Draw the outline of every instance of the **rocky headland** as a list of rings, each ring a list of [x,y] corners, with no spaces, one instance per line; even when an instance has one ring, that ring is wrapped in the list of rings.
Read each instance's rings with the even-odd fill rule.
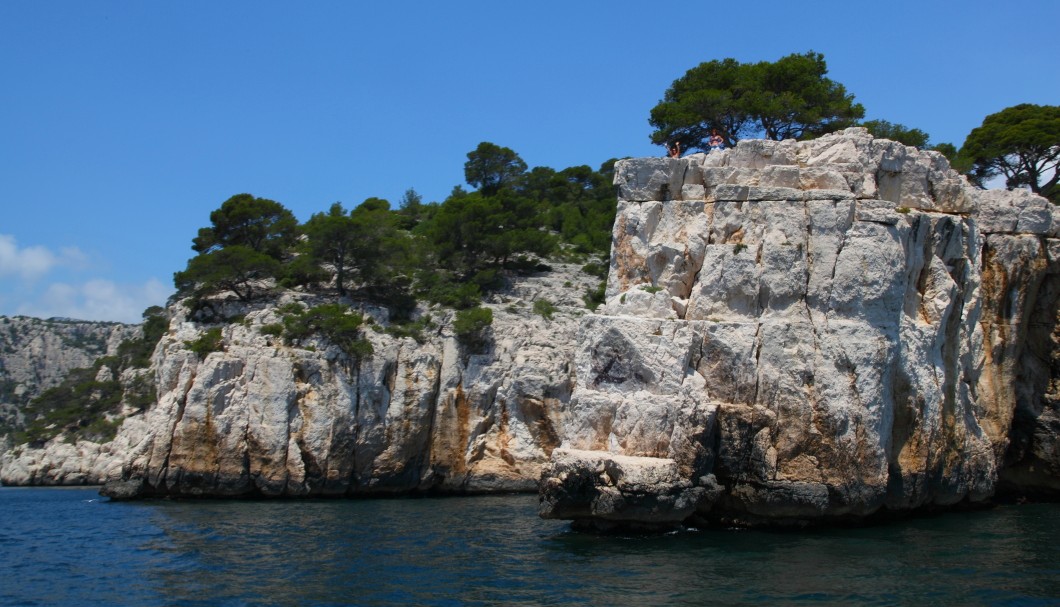
[[[168,308],[169,328],[153,352],[150,370],[158,399],[145,410],[129,409],[116,438],[97,449],[91,473],[70,452],[86,446],[55,441],[39,449],[10,450],[0,458],[0,479],[6,484],[63,483],[57,469],[79,470],[68,478],[109,481],[104,492],[116,498],[163,496],[346,496],[436,491],[461,493],[541,490],[542,516],[569,519],[586,526],[664,527],[709,519],[746,524],[858,520],[881,513],[986,501],[1002,490],[1054,494],[1060,486],[1057,298],[1060,293],[1060,216],[1046,200],[1022,191],[981,191],[970,186],[938,154],[871,137],[861,128],[809,141],[744,141],[733,149],[681,158],[630,159],[615,166],[619,196],[605,306],[591,314],[580,297],[598,281],[574,267],[555,263],[553,271],[520,277],[485,303],[495,318],[484,342],[473,347],[456,339],[451,312],[434,308],[431,328],[415,338],[393,333],[386,309],[350,302],[374,321],[364,332],[373,354],[357,357],[322,338],[291,345],[271,332],[286,304],[314,305],[321,296],[289,291],[266,303],[225,303],[236,322],[210,324],[194,319],[180,301]],[[219,327],[217,350],[200,355],[189,344]],[[548,300],[552,313],[534,313],[538,300]]]
[[[159,394],[158,404],[141,418],[128,420],[117,438],[125,453],[121,483],[111,484],[111,495],[176,496],[330,496],[388,494],[428,491],[469,493],[535,490],[541,469],[562,438],[559,433],[575,380],[571,358],[580,316],[588,313],[580,296],[598,280],[572,267],[524,278],[486,304],[495,316],[485,344],[469,349],[452,334],[451,312],[436,318],[436,326],[419,341],[411,337],[396,337],[381,330],[388,322],[385,309],[364,308],[377,327],[364,332],[374,354],[358,360],[323,339],[292,348],[261,330],[278,319],[276,304],[246,312],[244,321],[224,327],[222,350],[200,359],[186,347],[204,328],[177,313],[154,354]],[[557,311],[549,318],[532,311],[533,302],[546,297]],[[279,305],[300,297],[289,292]]]
[[[109,481],[115,494],[142,496],[334,496],[432,491],[466,493],[536,490],[541,469],[562,438],[559,432],[574,383],[572,356],[580,317],[589,314],[581,297],[600,282],[574,265],[554,264],[550,271],[515,278],[511,286],[482,304],[494,313],[484,343],[469,348],[454,336],[451,310],[432,310],[433,320],[418,338],[397,336],[384,330],[391,325],[386,309],[350,302],[373,321],[362,334],[372,344],[372,356],[358,359],[319,336],[292,347],[266,329],[280,319],[283,306],[298,303],[311,307],[327,298],[289,290],[275,300],[249,305],[228,301],[222,315],[239,317],[241,321],[219,324],[192,321],[183,302],[170,306],[169,330],[158,343],[150,365],[158,401],[144,412],[125,406],[125,419],[115,440],[104,444],[56,439],[41,448],[17,447],[0,457],[0,479],[6,484],[78,484]],[[220,348],[204,356],[194,353],[191,344],[211,328],[222,327]],[[534,302],[548,300],[549,314],[534,312]]]
[[[582,321],[575,365],[577,380],[563,431],[564,440],[541,479],[542,516],[569,519],[589,526],[657,526],[704,519],[748,524],[859,520],[876,514],[989,500],[1002,487],[1028,492],[1056,492],[1060,460],[1057,442],[1060,263],[1060,214],[1044,199],[1023,191],[983,191],[970,187],[938,154],[871,137],[860,128],[810,141],[743,141],[734,149],[676,159],[632,159],[615,166],[620,191],[606,306]]]

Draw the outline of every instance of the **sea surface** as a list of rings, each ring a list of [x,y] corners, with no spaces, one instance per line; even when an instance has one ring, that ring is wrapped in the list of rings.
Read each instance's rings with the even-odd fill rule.
[[[1060,605],[1060,504],[1030,504],[920,517],[869,527],[788,532],[715,529],[689,530],[663,535],[602,536],[573,532],[566,523],[538,519],[535,496],[283,501],[156,501],[114,504],[87,489],[0,488],[0,605],[235,605],[639,605]]]

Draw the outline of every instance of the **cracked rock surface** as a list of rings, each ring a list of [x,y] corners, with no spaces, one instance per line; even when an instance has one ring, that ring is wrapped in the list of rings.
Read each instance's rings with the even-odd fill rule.
[[[676,159],[632,159],[615,165],[620,195],[605,306],[582,322],[576,381],[562,448],[672,461],[687,482],[721,487],[703,493],[698,514],[739,522],[793,523],[865,517],[884,510],[898,511],[989,499],[1002,481],[1022,490],[1055,491],[1058,486],[1057,375],[1058,217],[1052,204],[1027,192],[983,191],[970,187],[938,154],[871,137],[859,128],[809,141],[743,141],[734,149]],[[589,508],[549,507],[546,498],[542,515],[583,521],[600,517]],[[543,495],[557,483],[554,470],[575,478],[570,462],[555,460],[542,479]]]

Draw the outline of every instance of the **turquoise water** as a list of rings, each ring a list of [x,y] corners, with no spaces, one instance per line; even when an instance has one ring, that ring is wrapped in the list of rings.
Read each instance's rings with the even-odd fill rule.
[[[226,501],[110,503],[90,489],[2,489],[0,496],[0,605],[773,605],[796,604],[943,605],[1060,605],[1060,504],[1002,506],[988,511],[952,513],[866,528],[788,532],[705,530],[658,536],[595,536],[572,532],[565,523],[537,519],[535,496],[335,501]]]

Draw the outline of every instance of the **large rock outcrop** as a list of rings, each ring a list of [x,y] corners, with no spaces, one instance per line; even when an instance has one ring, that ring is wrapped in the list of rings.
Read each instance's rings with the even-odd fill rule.
[[[18,445],[0,455],[0,482],[6,486],[63,486],[102,485],[106,480],[120,476],[126,452],[114,441],[101,443],[88,440],[68,442],[58,437],[39,447]]]
[[[606,307],[581,322],[573,393],[561,448],[598,452],[582,469],[559,456],[542,477],[542,516],[589,521],[614,519],[593,509],[594,502],[615,503],[615,484],[602,473],[593,489],[585,478],[634,457],[670,460],[687,482],[705,488],[695,516],[747,523],[784,523],[861,518],[877,513],[985,500],[997,491],[1000,478],[1021,489],[1058,487],[1057,312],[1060,266],[1059,215],[1046,200],[1026,192],[980,191],[969,186],[938,154],[871,137],[861,128],[811,141],[746,141],[729,150],[679,159],[634,159],[615,165],[619,195]]]
[[[269,330],[286,302],[319,303],[313,296],[291,292],[274,302],[228,310],[243,320],[218,326],[193,322],[178,304],[170,308],[170,329],[154,351],[150,382],[158,387],[158,402],[145,411],[130,410],[115,440],[102,446],[52,444],[45,450],[4,454],[3,473],[30,483],[109,478],[107,493],[117,498],[152,496],[300,496],[380,494],[416,491],[478,492],[541,489],[543,514],[597,527],[657,527],[704,519],[753,524],[859,519],[879,513],[987,500],[1001,489],[1056,494],[1060,489],[1060,365],[1057,299],[1060,295],[1060,216],[1044,199],[1024,193],[972,189],[940,155],[869,137],[865,130],[854,129],[809,142],[747,141],[730,150],[680,159],[636,159],[615,166],[619,195],[606,305],[589,315],[580,298],[595,280],[571,267],[523,279],[488,303],[495,318],[486,348],[470,350],[455,338],[446,311],[434,310],[436,327],[421,342],[384,333],[385,311],[366,309],[381,330],[366,331],[374,353],[358,361],[323,339],[289,347]],[[212,327],[222,330],[221,350],[200,357],[188,346]],[[548,299],[558,308],[552,320],[531,312],[535,300]]]
[[[515,287],[487,303],[495,317],[485,348],[469,350],[454,337],[445,311],[434,311],[437,327],[420,342],[371,330],[365,332],[373,347],[373,354],[358,361],[323,340],[292,348],[262,329],[280,318],[277,306],[300,298],[311,304],[313,297],[290,293],[268,306],[246,310],[243,322],[223,326],[222,349],[199,359],[187,346],[207,328],[184,317],[181,306],[172,307],[171,331],[156,348],[153,367],[159,392],[158,404],[142,416],[127,419],[114,443],[125,455],[120,475],[103,492],[117,498],[152,496],[322,496],[433,491],[469,493],[536,489],[542,467],[558,443],[574,380],[572,360],[579,316],[586,312],[580,297],[597,280],[571,267],[515,281]],[[532,312],[532,302],[544,298],[554,305],[557,312],[549,319]],[[388,323],[383,310],[366,309],[379,326]]]

